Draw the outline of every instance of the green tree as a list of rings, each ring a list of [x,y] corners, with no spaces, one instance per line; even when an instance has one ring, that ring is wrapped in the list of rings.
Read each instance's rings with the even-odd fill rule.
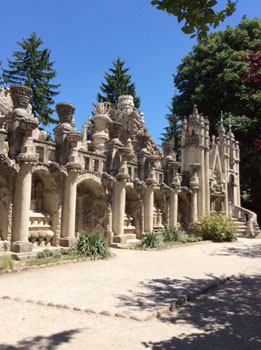
[[[130,68],[124,68],[125,61],[121,61],[120,56],[114,61],[112,63],[114,68],[109,68],[110,74],[106,72],[104,78],[106,82],[101,85],[100,89],[103,94],[98,93],[97,98],[98,101],[106,101],[110,102],[114,106],[116,106],[119,96],[124,95],[130,95],[134,97],[134,104],[137,109],[140,105],[140,98],[136,96],[136,91],[135,84],[131,82],[131,75],[127,74]]]
[[[8,59],[8,63],[9,69],[3,69],[2,74],[2,81],[8,85],[15,84],[23,84],[32,88],[32,94],[30,103],[31,103],[34,115],[39,118],[39,120],[43,125],[47,125],[50,123],[56,123],[57,121],[50,116],[55,111],[50,107],[54,102],[53,97],[60,93],[56,90],[61,84],[51,84],[50,80],[56,77],[56,73],[53,67],[54,62],[50,62],[50,50],[46,49],[41,49],[39,48],[43,43],[41,39],[37,37],[36,33],[34,31],[28,39],[22,39],[22,42],[16,42],[22,49],[22,51],[15,51],[12,56],[15,59],[12,61]]]
[[[179,23],[184,20],[186,24],[180,29],[186,34],[192,34],[191,37],[197,36],[199,41],[205,37],[211,26],[215,29],[219,24],[219,23],[224,21],[226,17],[230,16],[234,13],[238,0],[228,0],[224,9],[220,11],[216,11],[212,8],[219,3],[215,0],[154,0],[150,2],[156,6],[158,10],[163,10],[176,17]]]
[[[174,110],[173,101],[173,97],[172,99],[171,106],[167,106],[167,107],[169,111],[165,116],[169,124],[168,126],[163,129],[166,131],[161,134],[163,137],[160,139],[163,141],[172,141],[173,143],[173,150],[176,154],[177,160],[180,160],[181,154],[181,125],[182,121],[180,117],[175,114]]]
[[[225,30],[209,34],[205,40],[194,46],[192,52],[182,59],[182,63],[177,68],[177,73],[174,78],[174,83],[179,92],[173,99],[173,106],[175,115],[185,116],[191,113],[193,104],[197,104],[200,112],[209,117],[211,133],[216,132],[216,128],[219,121],[221,111],[224,111],[228,123],[228,116],[232,113],[232,125],[234,134],[240,143],[241,155],[241,178],[242,190],[251,195],[252,203],[247,203],[248,207],[253,209],[261,215],[258,205],[261,194],[261,184],[260,180],[261,166],[261,154],[258,142],[261,137],[261,96],[260,89],[253,89],[245,80],[249,76],[250,62],[243,57],[251,51],[255,51],[260,43],[261,33],[261,19],[243,19],[240,24],[233,29],[229,27]]]

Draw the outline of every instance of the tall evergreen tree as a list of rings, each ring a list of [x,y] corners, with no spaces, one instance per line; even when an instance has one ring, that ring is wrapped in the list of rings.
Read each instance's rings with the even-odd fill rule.
[[[120,56],[114,61],[112,63],[114,67],[109,69],[111,74],[105,73],[104,77],[106,82],[101,85],[100,89],[103,94],[98,93],[97,98],[98,101],[109,101],[114,107],[117,103],[118,97],[122,95],[130,95],[134,97],[134,104],[137,109],[140,105],[140,98],[136,96],[135,84],[131,82],[131,75],[127,74],[130,68],[124,68],[125,61],[121,61]]]
[[[54,102],[53,97],[60,93],[56,90],[61,84],[51,84],[50,80],[56,77],[56,73],[53,67],[54,62],[50,62],[50,50],[46,49],[38,49],[43,43],[41,39],[37,37],[36,33],[34,31],[28,39],[22,39],[22,42],[16,42],[22,49],[22,51],[15,51],[13,54],[14,60],[12,61],[8,59],[8,63],[9,69],[3,69],[2,74],[2,82],[8,85],[15,84],[23,84],[32,88],[32,94],[30,103],[31,103],[34,115],[39,118],[39,121],[44,125],[51,123],[56,123],[57,121],[50,116],[55,111],[50,107]]]
[[[175,113],[173,103],[173,98],[172,101],[170,108],[168,105],[169,112],[164,116],[167,120],[169,125],[163,129],[166,131],[160,135],[164,136],[160,139],[163,141],[172,141],[173,143],[173,150],[176,154],[177,160],[180,160],[181,156],[181,128],[182,118],[181,118]]]
[[[207,36],[205,40],[194,46],[192,52],[183,58],[181,63],[177,68],[177,73],[174,78],[175,87],[180,91],[173,99],[174,115],[187,116],[192,112],[193,104],[197,104],[200,112],[209,117],[211,133],[216,133],[222,110],[226,120],[231,113],[232,117],[231,123],[236,139],[240,142],[241,166],[240,170],[241,188],[251,200],[242,204],[258,213],[261,223],[261,208],[259,204],[261,193],[260,175],[261,171],[261,140],[261,103],[261,97],[259,81],[260,67],[256,61],[259,57],[259,47],[261,35],[261,22],[259,18],[249,19],[244,17],[239,25],[234,28],[228,27],[223,31],[215,32]],[[249,59],[245,59],[245,55],[249,56],[250,51],[254,52]],[[254,58],[254,66],[250,66]]]

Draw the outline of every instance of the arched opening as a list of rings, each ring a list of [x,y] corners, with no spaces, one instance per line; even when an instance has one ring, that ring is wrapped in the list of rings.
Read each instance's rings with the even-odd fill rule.
[[[178,195],[178,223],[181,224],[182,227],[186,229],[188,228],[191,221],[191,193],[188,192],[190,191],[183,189]]]
[[[225,197],[224,184],[222,181],[222,173],[220,159],[217,153],[214,162],[213,173],[210,179],[210,208],[211,212],[224,212],[225,208]]]
[[[93,179],[85,179],[78,184],[77,189],[76,216],[76,225],[75,230],[76,234],[84,232],[88,233],[95,232],[105,233],[107,226],[107,217],[108,209],[104,191],[100,183],[99,183]]]
[[[56,245],[56,236],[57,226],[59,225],[58,220],[59,196],[56,184],[54,180],[47,171],[38,170],[33,173],[32,178],[32,187],[31,196],[30,215],[29,240],[33,243],[33,247],[42,246]]]
[[[235,202],[234,201],[234,175],[230,174],[229,178],[228,187],[228,201],[231,203]]]
[[[156,230],[160,230],[164,228],[164,225],[168,225],[168,202],[165,201],[164,194],[159,190],[155,190],[154,193],[154,199],[153,218],[153,228]]]
[[[131,186],[127,186],[126,189],[126,203],[125,208],[124,229],[124,234],[128,234],[132,233],[137,235],[139,238],[142,232],[142,202],[135,191]]]

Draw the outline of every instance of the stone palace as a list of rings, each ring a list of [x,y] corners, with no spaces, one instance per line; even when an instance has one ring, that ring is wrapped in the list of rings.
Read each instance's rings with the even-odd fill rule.
[[[103,232],[111,245],[128,247],[149,232],[159,232],[165,226],[174,227],[181,224],[185,229],[197,221],[207,213],[221,212],[234,217],[239,233],[252,237],[256,236],[259,232],[256,215],[252,212],[241,207],[239,163],[240,159],[239,145],[230,129],[227,133],[222,122],[218,130],[218,137],[209,136],[209,120],[198,113],[197,106],[194,106],[192,113],[182,124],[182,155],[181,162],[177,162],[171,142],[162,142],[162,152],[150,135],[144,123],[143,114],[135,110],[132,96],[120,96],[116,108],[111,109],[107,101],[94,105],[94,114],[87,124],[82,126],[82,132],[77,132],[74,120],[74,105],[67,103],[57,103],[56,108],[60,123],[54,129],[54,141],[47,141],[47,132],[38,129],[39,122],[32,113],[30,102],[31,89],[22,85],[14,85],[0,92],[0,251],[11,251],[13,256],[19,258],[47,246],[71,246],[80,232]]]

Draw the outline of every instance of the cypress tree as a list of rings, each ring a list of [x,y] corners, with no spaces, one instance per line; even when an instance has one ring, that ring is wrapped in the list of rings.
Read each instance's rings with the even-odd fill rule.
[[[15,51],[12,56],[15,59],[12,61],[8,59],[8,63],[9,69],[3,69],[2,74],[2,82],[8,85],[17,84],[23,84],[32,88],[31,105],[34,114],[44,126],[50,123],[56,123],[57,121],[50,116],[55,111],[50,107],[54,102],[53,97],[60,93],[56,90],[61,84],[51,84],[50,80],[56,77],[56,72],[53,68],[54,62],[50,62],[50,50],[46,49],[38,49],[43,43],[41,39],[37,37],[36,33],[34,31],[28,39],[22,39],[22,42],[16,42],[22,49],[22,51]]]
[[[105,82],[101,84],[100,90],[104,95],[98,93],[97,98],[98,102],[102,101],[106,101],[111,102],[112,106],[116,106],[119,96],[126,95],[130,95],[134,97],[134,104],[137,109],[140,105],[140,98],[136,96],[135,84],[131,82],[131,75],[127,74],[130,68],[124,68],[125,61],[121,61],[120,56],[114,61],[112,63],[114,68],[110,68],[109,71],[111,73],[105,73],[104,80],[105,78]]]

